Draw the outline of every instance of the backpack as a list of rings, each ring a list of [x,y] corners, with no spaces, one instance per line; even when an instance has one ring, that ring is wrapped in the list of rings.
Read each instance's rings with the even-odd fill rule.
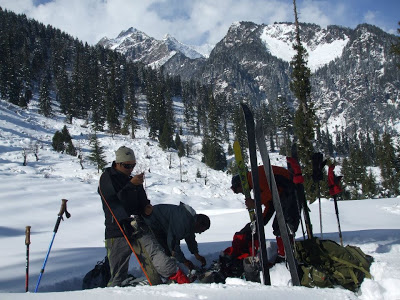
[[[109,263],[107,255],[102,261],[98,261],[95,267],[84,276],[82,285],[82,289],[91,289],[101,287],[106,287],[111,277],[110,268]]]
[[[364,254],[362,250],[358,247],[348,245],[344,247],[331,240],[319,240],[317,237],[302,241],[295,242],[296,249],[295,254],[299,267],[299,275],[301,279],[301,285],[308,287],[332,287],[337,285],[341,285],[345,288],[354,292],[358,290],[362,282],[365,277],[370,278],[372,277],[369,272],[371,264],[373,260],[371,256]]]

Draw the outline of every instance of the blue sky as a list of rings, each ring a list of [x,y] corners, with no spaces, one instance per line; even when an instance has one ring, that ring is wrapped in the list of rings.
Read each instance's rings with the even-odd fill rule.
[[[232,23],[239,21],[251,21],[258,24],[272,24],[273,22],[294,21],[292,0],[120,0],[0,0],[0,6],[5,9],[24,14],[45,24],[50,24],[90,44],[95,44],[104,36],[111,38],[115,37],[122,31],[132,27],[136,28],[157,39],[162,39],[166,34],[170,34],[182,42],[188,44],[199,45],[207,43],[214,44],[223,38]],[[367,23],[375,25],[390,33],[397,34],[398,22],[400,18],[400,0],[297,0],[297,4],[300,22],[315,23],[324,27],[328,25],[340,25],[353,28],[362,23]]]

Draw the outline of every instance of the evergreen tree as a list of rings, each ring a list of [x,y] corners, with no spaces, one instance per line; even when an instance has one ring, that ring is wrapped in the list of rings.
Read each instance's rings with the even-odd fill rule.
[[[314,151],[313,146],[315,124],[316,116],[315,118],[314,106],[311,100],[311,84],[310,82],[311,72],[307,65],[307,52],[301,43],[300,34],[300,29],[297,16],[296,2],[293,0],[294,6],[296,33],[296,41],[293,47],[296,52],[291,63],[292,69],[292,76],[290,84],[290,88],[299,103],[298,107],[295,113],[294,122],[294,129],[297,140],[298,157],[301,164],[305,181],[304,183],[307,199],[311,202],[315,201],[316,197],[315,188],[311,177],[312,169],[311,157]]]
[[[90,143],[92,148],[89,157],[90,160],[96,164],[98,173],[107,165],[107,163],[105,159],[105,155],[104,153],[105,151],[103,146],[101,146],[96,133],[95,133],[91,136]]]
[[[228,144],[228,155],[230,156],[234,155],[234,151],[231,143],[229,141]]]
[[[77,156],[77,152],[73,144],[72,139],[66,126],[65,124],[61,132],[57,130],[53,137],[52,142],[52,146],[55,151],[68,154],[73,156]]]
[[[268,137],[269,135],[270,145],[271,151],[274,152],[275,150],[275,145],[277,144],[274,139],[274,138],[278,139],[278,128],[277,126],[279,117],[278,114],[277,108],[275,104],[276,103],[269,102],[268,104],[264,103],[263,102],[260,106],[260,117],[261,117],[263,121],[263,126],[264,132]]]
[[[178,155],[180,159],[182,157],[185,156],[185,146],[183,142],[179,144],[178,149]]]
[[[42,82],[40,90],[39,105],[39,113],[40,113],[46,117],[50,117],[52,114],[50,91],[51,77],[50,72],[47,72],[46,76],[42,79]]]
[[[178,133],[176,133],[175,138],[175,145],[178,150],[179,148],[182,143],[181,139]]]
[[[283,144],[280,148],[282,155],[290,156],[291,142],[291,138],[290,138],[293,133],[293,114],[289,106],[285,97],[279,96],[277,100],[277,115],[279,116],[277,119],[277,127],[281,130],[283,137]]]
[[[66,150],[65,149],[63,137],[63,135],[60,131],[56,131],[52,139],[52,146],[55,151],[63,153],[62,152]]]
[[[193,79],[188,82],[183,83],[182,92],[182,100],[184,107],[184,120],[189,133],[194,134],[196,133],[196,107],[195,102],[196,96],[195,92],[196,92],[194,80]]]
[[[395,148],[394,148],[391,140],[391,136],[389,133],[385,132],[382,137],[382,140],[378,152],[378,162],[381,172],[382,180],[383,178],[382,184],[385,193],[388,197],[392,196],[396,196],[400,194],[399,187],[399,181],[398,174],[396,170],[396,163],[395,165],[396,159]]]
[[[368,199],[374,198],[378,193],[378,189],[376,181],[374,176],[370,170],[368,174],[362,183],[362,194],[363,198]]]
[[[224,170],[227,166],[226,156],[222,147],[221,135],[220,124],[219,125],[220,120],[219,116],[221,115],[218,104],[212,94],[211,92],[209,96],[208,129],[209,131],[206,133],[203,139],[203,147],[202,151],[204,155],[204,162],[210,167],[216,170]]]
[[[159,138],[159,142],[160,146],[163,150],[165,150],[169,148],[176,148],[172,137],[173,135],[173,133],[171,125],[170,125],[168,120],[165,120],[163,129]]]
[[[248,146],[248,142],[245,123],[243,114],[242,110],[240,106],[236,106],[238,107],[234,110],[233,117],[233,127],[235,139],[236,140],[238,141],[241,147],[242,151],[243,160],[246,162],[248,161],[248,156],[247,152]]]
[[[398,37],[398,42],[392,46],[392,50],[391,48],[393,54],[395,54],[400,60],[400,37]],[[397,29],[398,34],[400,34],[400,28]],[[400,63],[397,64],[398,68],[400,68]],[[400,25],[400,20],[398,23],[399,27]]]
[[[125,113],[123,126],[121,134],[122,133],[128,134],[130,128],[131,134],[131,138],[134,139],[135,137],[135,131],[138,126],[138,122],[136,121],[137,115],[137,110],[138,106],[135,95],[133,77],[133,72],[132,67],[129,63],[128,67],[127,76],[127,84],[125,102],[124,107]]]
[[[65,124],[61,132],[62,134],[65,147],[65,152],[70,155],[75,156],[77,155],[77,152],[72,142],[72,139],[66,126]]]
[[[360,199],[361,197],[362,184],[366,182],[367,176],[366,166],[363,157],[363,153],[360,148],[357,147],[350,151],[350,155],[348,159],[344,159],[342,165],[343,182],[344,182],[346,187],[349,191],[352,199]]]

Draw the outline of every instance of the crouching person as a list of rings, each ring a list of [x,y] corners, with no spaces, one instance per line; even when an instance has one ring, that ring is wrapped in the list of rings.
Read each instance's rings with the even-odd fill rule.
[[[163,283],[169,283],[174,282],[179,284],[190,283],[189,279],[186,275],[179,267],[177,260],[168,253],[158,241],[149,227],[143,220],[143,218],[139,216],[134,217],[129,225],[124,227],[125,232],[139,243],[145,250],[153,265],[155,270],[163,279]],[[148,207],[145,212],[149,214],[152,209]]]
[[[201,264],[201,266],[206,266],[206,259],[199,254],[197,242],[195,236],[196,233],[200,234],[210,228],[210,221],[209,217],[203,214],[197,214],[193,208],[180,202],[180,205],[163,204],[155,205],[154,204],[152,213],[148,216],[144,216],[144,220],[156,237],[160,245],[162,245],[166,254],[174,258],[179,262],[184,264],[190,270],[194,269],[194,265],[192,261],[186,259],[180,247],[180,240],[185,240],[189,250]],[[169,278],[175,280],[179,278],[181,272],[176,273],[177,278],[173,276]]]

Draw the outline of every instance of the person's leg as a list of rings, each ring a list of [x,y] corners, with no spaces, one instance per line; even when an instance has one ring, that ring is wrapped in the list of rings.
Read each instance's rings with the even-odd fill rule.
[[[111,277],[109,281],[107,286],[111,287],[116,286],[120,286],[123,280],[127,278],[128,274],[129,262],[132,252],[129,246],[124,237],[106,239],[105,243],[107,251],[108,261],[109,259]]]
[[[159,244],[157,240],[151,232],[147,231],[140,236],[139,241],[142,244],[150,258],[158,274],[159,274],[163,277],[167,278],[176,273],[178,269],[178,263],[173,257],[166,255],[164,248]]]

